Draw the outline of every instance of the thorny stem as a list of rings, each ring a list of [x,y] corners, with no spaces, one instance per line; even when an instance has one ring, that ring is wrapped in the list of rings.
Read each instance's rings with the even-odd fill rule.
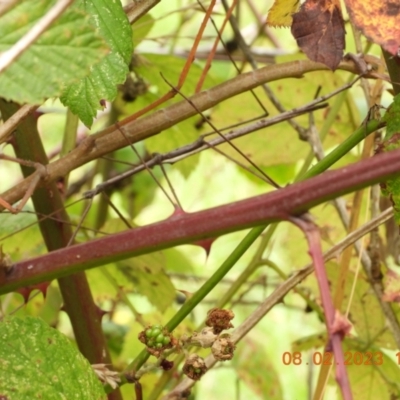
[[[263,230],[265,228],[261,227],[263,228],[257,227],[259,228],[254,228],[247,236],[245,242],[242,242],[242,252],[246,251],[249,246],[259,235]],[[138,368],[146,359],[148,355],[142,353],[142,358],[137,359],[136,367],[134,367],[134,369]],[[227,266],[229,263],[229,269],[235,262],[235,261],[232,263],[227,262]],[[328,168],[329,164],[325,164],[325,168]],[[28,267],[31,265],[29,261],[27,265]],[[76,261],[76,256],[73,256],[74,260]],[[129,240],[128,239],[128,243],[133,241]],[[266,206],[265,202],[264,204],[264,208]],[[79,253],[77,256],[80,257]],[[208,293],[208,289],[206,292]],[[247,244],[246,242],[247,239]]]
[[[353,147],[357,144],[368,134],[374,131],[380,123],[379,121],[370,121],[367,127],[362,126],[355,132],[344,142],[340,145],[331,153],[329,158],[325,158],[317,164],[305,174],[298,179],[300,180],[307,179],[324,171],[345,154]],[[263,229],[259,228],[254,228],[249,232],[244,240],[238,245],[237,249],[246,247],[242,250],[246,251],[250,245],[254,243],[257,238],[263,231],[265,227]],[[147,352],[144,350],[128,369],[133,371],[137,370],[139,366],[145,362],[149,356]],[[226,303],[237,289],[237,285],[234,284],[228,291],[220,302],[220,306]],[[228,258],[217,271],[223,270],[227,273],[234,265],[234,259]],[[277,224],[272,224],[269,228],[268,232],[263,239],[263,243],[267,243],[274,232],[276,228]],[[265,246],[261,246],[253,259],[254,262],[261,258],[261,254]],[[241,274],[249,275],[254,268],[250,266]],[[183,313],[182,318],[186,317],[191,310],[191,308]],[[201,287],[196,293],[202,291],[203,287]],[[205,292],[203,297],[209,293]],[[241,280],[241,276],[237,281]],[[181,310],[177,312],[180,314]]]
[[[8,274],[5,284],[0,289],[0,293],[5,293],[18,287],[63,276],[107,263],[198,240],[218,236],[230,232],[286,219],[290,215],[298,215],[317,205],[336,197],[387,179],[400,171],[400,149],[378,155],[374,157],[337,170],[329,171],[308,180],[268,193],[244,200],[198,212],[176,215],[166,220],[73,246],[15,264],[15,268]]]
[[[147,359],[150,355],[144,350],[131,365],[127,369],[128,372],[134,374]],[[248,243],[253,243],[259,234],[260,235],[264,228],[254,228],[245,238]],[[241,243],[236,250],[242,246],[246,246],[248,244]],[[368,160],[368,162],[372,162],[372,161],[376,160],[376,156],[375,159]],[[325,185],[329,185],[328,181],[325,180]],[[334,346],[337,347],[337,343],[335,341]],[[202,291],[203,287],[198,290]],[[205,296],[208,292],[203,294]],[[362,178],[359,176],[358,174],[358,178]],[[267,204],[263,205],[267,207]],[[322,175],[318,176],[321,178]],[[284,188],[280,190],[285,190]],[[243,250],[247,250],[248,246],[247,248]],[[230,264],[230,269],[232,266]],[[388,154],[390,153],[385,153]]]
[[[80,272],[59,278],[58,282],[64,303],[64,308],[70,319],[78,346],[82,354],[92,363],[102,363],[109,364],[111,360],[101,326],[101,311],[94,302],[85,273]],[[67,246],[72,235],[70,224],[59,222],[68,220],[68,216],[63,206],[61,197],[55,182],[51,182],[33,193],[32,200],[36,211],[42,215],[52,214],[56,210],[58,220],[46,219],[40,221],[39,226],[48,251],[52,251]],[[13,145],[16,155],[25,160],[34,160],[42,164],[47,164],[47,158],[36,125],[36,119],[32,116],[28,116],[19,126],[13,139]],[[0,100],[1,113],[5,119],[16,111],[18,106],[13,103]],[[118,390],[109,395],[109,399],[121,400],[121,394]],[[24,175],[31,174],[31,169],[21,165]]]
[[[241,250],[242,252],[246,251],[249,246],[259,235],[263,230],[265,228],[261,227],[263,228],[257,227],[259,228],[254,228],[247,236],[245,240],[242,244],[243,245]],[[144,362],[146,358],[147,354],[144,354],[144,359],[140,360],[140,359],[137,360],[139,366],[139,364]],[[235,262],[236,261],[230,262],[229,261],[231,260],[227,260],[227,266],[228,264],[230,269]],[[205,292],[206,295],[210,289],[208,288]],[[31,266],[30,261],[27,265],[28,267]],[[325,168],[328,168],[328,165],[326,163]],[[73,257],[76,262],[76,257],[77,256]],[[265,208],[266,204],[264,204]],[[247,244],[246,242],[247,239]],[[127,241],[130,242],[132,241]],[[78,256],[79,258],[79,253]]]
[[[352,395],[347,372],[344,361],[344,357],[341,345],[341,342],[344,335],[343,332],[334,328],[336,314],[332,298],[331,297],[327,274],[325,269],[321,246],[321,241],[318,229],[314,224],[307,219],[307,214],[303,217],[290,218],[290,221],[299,227],[304,233],[307,239],[309,247],[309,253],[313,261],[314,268],[319,288],[320,295],[326,319],[327,328],[329,339],[329,343],[328,347],[332,347],[337,367],[336,374],[336,379],[341,389],[344,400],[352,400]]]
[[[242,246],[238,246],[229,256],[216,272],[204,283],[200,289],[196,291],[192,297],[185,302],[181,308],[176,314],[165,326],[169,331],[173,331],[204,297],[211,291],[230,270],[253,243],[262,232],[264,228],[262,227],[258,227],[249,232],[241,242]],[[135,360],[126,368],[125,373],[134,376],[136,373],[146,361],[149,357],[149,353],[144,349]]]
[[[284,282],[268,297],[264,301],[241,325],[236,328],[231,337],[234,343],[238,343],[244,336],[254,328],[261,319],[293,289],[315,270],[313,265],[309,265],[297,271],[293,274]],[[323,257],[325,262],[335,257],[343,251],[347,247],[389,219],[393,213],[393,209],[388,209],[375,219],[370,221],[346,237],[325,253]],[[195,382],[190,379],[186,378],[176,386],[168,395],[163,398],[164,400],[173,399],[175,395],[181,393],[193,386]],[[210,355],[206,360],[206,364],[209,369],[217,362],[214,357]]]

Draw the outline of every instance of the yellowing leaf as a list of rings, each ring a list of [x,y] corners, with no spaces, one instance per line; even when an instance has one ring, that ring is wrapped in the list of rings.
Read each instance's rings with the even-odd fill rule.
[[[268,14],[267,20],[267,24],[271,26],[284,27],[288,27],[292,25],[292,14],[296,13],[300,5],[300,0],[275,0],[275,1]]]
[[[397,55],[400,50],[400,27],[399,23],[400,7],[400,2],[397,0],[375,0],[371,1],[359,0],[345,0],[346,5],[349,13],[350,18],[356,27],[370,40],[382,46],[393,55]]]

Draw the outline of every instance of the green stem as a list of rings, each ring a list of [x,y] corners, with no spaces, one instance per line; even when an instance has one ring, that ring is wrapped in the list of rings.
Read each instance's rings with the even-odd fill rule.
[[[218,302],[217,307],[222,308],[228,303],[243,284],[243,283],[247,281],[252,274],[258,267],[264,251],[276,229],[279,225],[275,223],[269,226],[268,229],[264,235],[260,244],[252,260],[246,268],[242,272],[240,275],[233,283]]]
[[[220,281],[230,270],[264,230],[264,227],[255,227],[245,237],[240,244],[218,269],[191,298],[187,300],[181,308],[169,322],[164,325],[169,331],[173,331],[183,320],[198,304]],[[145,348],[130,365],[126,368],[125,373],[134,374],[146,361],[149,357],[149,354]]]
[[[79,119],[76,115],[71,112],[68,107],[67,113],[63,139],[62,146],[60,154],[60,158],[64,156],[74,149],[76,145],[76,138],[79,121]],[[68,186],[68,180],[69,174],[64,176],[64,185],[66,189]]]
[[[325,171],[329,168],[339,160],[353,148],[358,144],[370,134],[383,127],[385,124],[384,122],[376,120],[371,120],[364,124],[364,123],[343,142],[310,169],[299,176],[295,181],[302,181],[308,179],[321,173]]]
[[[207,282],[196,292],[192,298],[187,301],[177,313],[166,325],[171,332],[217,284],[230,270],[233,266],[255,241],[264,230],[266,226],[254,228],[250,231],[234,251]],[[356,145],[369,134],[373,132],[384,124],[376,120],[370,120],[366,126],[363,125],[326,157],[307,172],[302,175],[298,180],[304,180],[321,173],[326,170],[347,153]],[[149,354],[145,348],[127,368],[124,372],[130,375],[134,375],[147,360],[149,358]]]

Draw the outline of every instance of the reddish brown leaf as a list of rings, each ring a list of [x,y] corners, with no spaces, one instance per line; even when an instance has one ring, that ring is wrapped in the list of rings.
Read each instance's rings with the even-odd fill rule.
[[[301,7],[299,12],[293,15],[293,23],[291,29],[293,35],[297,41],[298,45],[311,60],[325,64],[331,69],[335,70],[339,64],[343,56],[343,52],[345,45],[345,32],[343,18],[341,13],[339,0],[307,0]]]
[[[400,48],[400,26],[399,22],[400,8],[400,4],[399,0],[375,0],[371,1],[361,0],[345,0],[349,15],[354,25],[370,40],[382,46],[389,52],[394,55],[398,55]]]

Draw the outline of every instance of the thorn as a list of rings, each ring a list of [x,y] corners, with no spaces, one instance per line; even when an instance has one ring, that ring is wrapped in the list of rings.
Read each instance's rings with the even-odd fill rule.
[[[102,319],[104,315],[108,313],[108,311],[102,310],[100,307],[96,306],[96,311],[97,313],[100,318],[101,319]]]
[[[28,301],[30,296],[30,294],[32,291],[33,290],[31,286],[26,286],[28,287],[24,287],[17,290],[16,292],[22,295],[24,300],[25,305]]]
[[[47,290],[50,284],[50,282],[43,282],[39,284],[34,286],[33,289],[37,289],[38,290],[42,293],[44,299],[45,299],[47,294]]]
[[[174,210],[170,217],[168,218],[172,218],[180,216],[186,214],[186,213],[178,204],[174,204]]]
[[[32,114],[32,115],[36,120],[37,121],[39,117],[45,114],[45,112],[43,111],[35,110]]]
[[[208,257],[210,253],[211,247],[216,238],[211,238],[207,239],[203,239],[192,243],[194,245],[202,247],[205,251],[206,253],[206,257]]]
[[[35,285],[31,285],[18,289],[16,292],[22,295],[24,299],[25,304],[29,301],[30,295],[34,290],[38,290],[42,293],[44,300],[46,297],[47,289],[50,284],[50,282],[43,282]]]

